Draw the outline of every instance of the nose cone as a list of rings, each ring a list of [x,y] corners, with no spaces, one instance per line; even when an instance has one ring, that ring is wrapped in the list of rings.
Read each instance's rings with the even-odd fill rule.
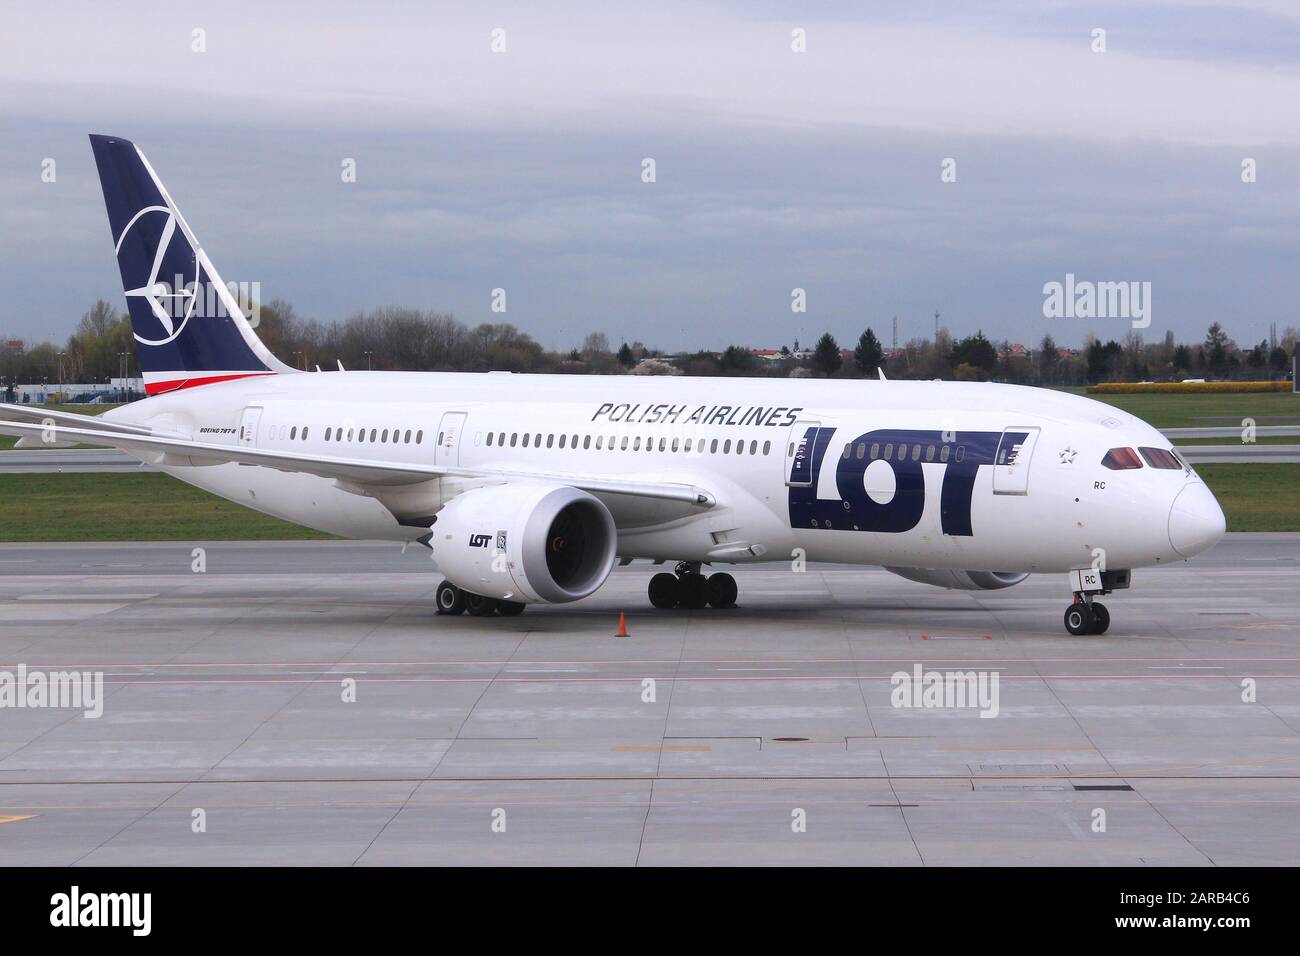
[[[1184,557],[1189,558],[1208,549],[1222,537],[1226,529],[1225,517],[1216,499],[1204,484],[1197,483],[1186,486],[1176,497],[1171,507],[1168,524],[1168,532],[1171,545],[1176,552]]]

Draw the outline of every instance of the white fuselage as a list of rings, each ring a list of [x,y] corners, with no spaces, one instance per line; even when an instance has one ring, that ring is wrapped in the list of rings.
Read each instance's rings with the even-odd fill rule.
[[[1180,561],[1199,549],[1195,532],[1170,531],[1175,499],[1190,513],[1218,506],[1190,468],[1110,470],[1101,461],[1112,447],[1170,447],[1169,440],[1143,422],[1108,405],[1053,390],[977,383],[375,372],[328,372],[267,375],[179,390],[111,411],[104,417],[206,442],[373,460],[630,478],[699,486],[714,496],[713,507],[598,493],[616,519],[620,557],[713,562],[793,560],[991,571],[1056,572],[1095,566],[1100,548],[1109,567],[1133,567]],[[350,538],[416,540],[429,529],[400,524],[389,503],[332,479],[241,464],[164,465],[162,470],[229,500],[296,523]],[[435,509],[463,491],[499,480],[442,477],[423,490]]]

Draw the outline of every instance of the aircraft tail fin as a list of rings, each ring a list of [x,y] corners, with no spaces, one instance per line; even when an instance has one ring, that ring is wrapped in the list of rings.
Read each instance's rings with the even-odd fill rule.
[[[91,134],[90,139],[100,179],[146,391],[150,395],[187,387],[249,376],[297,371],[278,360],[258,338],[234,290],[225,284],[142,152],[131,142],[118,137]]]

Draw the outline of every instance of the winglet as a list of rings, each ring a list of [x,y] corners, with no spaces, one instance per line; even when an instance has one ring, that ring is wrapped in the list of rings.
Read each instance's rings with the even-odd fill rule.
[[[880,381],[887,381],[883,368],[878,366],[878,376]]]

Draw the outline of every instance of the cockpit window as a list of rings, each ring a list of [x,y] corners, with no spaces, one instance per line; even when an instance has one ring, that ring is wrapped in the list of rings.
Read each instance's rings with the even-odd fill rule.
[[[1142,464],[1137,454],[1131,447],[1112,448],[1102,459],[1103,466],[1113,470],[1125,470],[1142,468]]]
[[[1175,454],[1170,450],[1152,447],[1140,447],[1139,451],[1149,466],[1157,469],[1182,470],[1183,466]]]

